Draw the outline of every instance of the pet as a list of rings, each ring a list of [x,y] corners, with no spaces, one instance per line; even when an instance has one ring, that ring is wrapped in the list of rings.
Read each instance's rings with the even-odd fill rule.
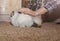
[[[15,26],[26,27],[28,27],[37,26],[35,25],[40,26],[42,25],[42,21],[41,16],[32,16],[22,13],[16,12],[18,11],[13,11],[11,14],[11,23]]]

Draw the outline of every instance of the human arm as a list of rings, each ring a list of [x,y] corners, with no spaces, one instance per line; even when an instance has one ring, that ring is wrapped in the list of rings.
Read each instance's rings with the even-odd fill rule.
[[[43,7],[41,7],[41,8],[33,12],[35,13],[34,16],[38,16],[42,14],[44,14],[49,11]]]
[[[29,9],[27,10],[26,8],[25,11],[23,8],[22,13],[24,11],[24,13],[34,16],[40,15],[45,13],[49,11],[49,12],[53,9],[57,7],[57,5],[59,5],[60,4],[60,0],[53,0],[49,1],[44,5],[45,6],[38,9],[35,11],[33,11]],[[37,5],[38,5],[38,4],[37,3]],[[29,7],[30,7],[30,6],[29,5]],[[20,9],[20,11],[21,11],[21,10]]]
[[[51,0],[47,2],[44,6],[39,9],[35,11],[35,16],[39,15],[44,14],[47,12],[49,12],[56,8],[60,5],[60,0]]]

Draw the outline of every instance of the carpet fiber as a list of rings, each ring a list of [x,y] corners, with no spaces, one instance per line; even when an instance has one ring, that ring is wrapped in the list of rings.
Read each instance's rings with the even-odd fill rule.
[[[40,28],[34,27],[36,28],[33,27],[29,28],[15,27],[11,25],[7,22],[0,22],[0,41],[60,41],[60,25],[52,23],[43,23],[42,27]]]

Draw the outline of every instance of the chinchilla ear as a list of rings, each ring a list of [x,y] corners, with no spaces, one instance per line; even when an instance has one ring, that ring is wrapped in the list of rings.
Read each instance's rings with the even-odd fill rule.
[[[10,17],[14,16],[14,11],[12,11],[12,14],[11,12]]]

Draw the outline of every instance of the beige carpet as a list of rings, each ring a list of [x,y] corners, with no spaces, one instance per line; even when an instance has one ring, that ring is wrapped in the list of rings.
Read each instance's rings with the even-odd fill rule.
[[[41,28],[35,28],[33,27],[29,28],[15,27],[11,25],[7,22],[0,22],[0,41],[60,41],[60,25],[57,25],[53,23],[44,23]]]

